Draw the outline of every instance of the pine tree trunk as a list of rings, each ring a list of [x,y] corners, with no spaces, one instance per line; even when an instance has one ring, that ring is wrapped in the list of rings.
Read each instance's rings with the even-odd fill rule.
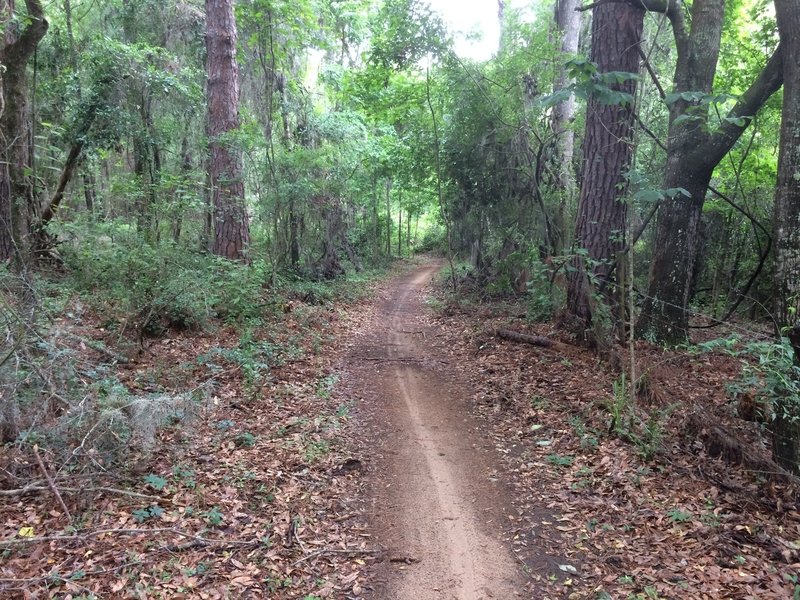
[[[593,97],[588,103],[584,149],[583,183],[579,203],[576,230],[576,246],[586,254],[574,260],[575,270],[570,274],[568,289],[568,311],[586,327],[593,321],[590,279],[603,281],[608,278],[617,253],[623,249],[627,207],[624,198],[627,187],[627,176],[633,152],[632,140],[634,121],[633,105],[605,105]],[[594,9],[592,28],[592,60],[597,63],[600,72],[618,71],[637,73],[639,69],[639,55],[637,51],[643,27],[644,11],[626,4],[613,3],[599,5]],[[621,91],[635,96],[636,80],[630,80],[616,87]],[[613,305],[615,293],[613,286],[607,286],[605,302]]]
[[[249,221],[245,205],[242,154],[235,141],[227,140],[226,135],[239,129],[239,92],[238,69],[236,58],[237,33],[232,0],[206,0],[207,91],[208,113],[207,128],[210,149],[209,170],[213,210],[214,230],[213,253],[232,260],[246,260],[246,254],[250,239],[249,232]]]

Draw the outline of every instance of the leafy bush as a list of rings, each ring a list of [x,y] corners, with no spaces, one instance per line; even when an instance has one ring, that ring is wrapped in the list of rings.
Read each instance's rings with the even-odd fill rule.
[[[147,333],[156,334],[167,328],[201,328],[210,318],[219,317],[233,322],[258,318],[266,305],[261,302],[263,269],[249,267],[171,244],[155,246],[148,243],[129,225],[112,222],[89,226],[73,225],[71,242],[62,246],[62,253],[76,290],[93,295],[93,300],[110,313],[111,319],[122,321],[122,327],[133,331],[139,336]]]
[[[96,343],[75,334],[69,319],[79,319],[78,310],[68,311],[68,319],[57,319],[63,312],[63,306],[52,298],[45,302],[45,293],[59,293],[58,289],[1,270],[0,276],[0,334],[10,343],[0,356],[0,443],[15,443],[20,450],[32,444],[42,445],[66,468],[74,470],[103,467],[122,462],[131,451],[148,451],[154,446],[157,429],[163,425],[192,416],[207,397],[205,389],[183,394],[134,395],[112,374],[109,365],[84,362],[79,346]]]

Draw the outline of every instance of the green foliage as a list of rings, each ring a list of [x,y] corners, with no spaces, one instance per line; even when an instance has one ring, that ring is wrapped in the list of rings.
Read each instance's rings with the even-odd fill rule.
[[[205,519],[208,524],[215,527],[220,525],[224,523],[224,519],[223,515],[217,506],[214,506],[208,511],[203,514]]]
[[[122,330],[128,329],[139,335],[146,333],[157,334],[168,328],[191,329],[201,328],[212,318],[221,317],[232,322],[259,318],[263,308],[260,302],[261,284],[257,272],[246,267],[208,255],[192,252],[172,244],[154,246],[142,240],[135,230],[120,221],[91,225],[87,233],[78,223],[69,227],[71,240],[62,246],[62,253],[75,288],[108,312],[108,318]]]
[[[692,514],[677,508],[675,508],[668,511],[667,514],[671,521],[676,524],[690,522],[692,519]]]
[[[164,509],[156,505],[151,505],[145,508],[136,509],[131,513],[134,519],[139,524],[151,519],[160,517],[164,513]]]
[[[547,462],[552,465],[559,467],[567,467],[573,465],[573,457],[556,454],[551,454],[546,457]]]
[[[239,447],[247,448],[251,448],[255,446],[256,440],[256,436],[249,432],[242,432],[235,437],[234,443]]]
[[[624,372],[618,379],[613,382],[613,399],[609,405],[610,419],[609,431],[630,442],[636,447],[637,451],[644,460],[651,460],[661,449],[662,442],[665,435],[665,423],[677,407],[677,403],[662,408],[651,407],[649,412],[644,417],[640,416],[640,412],[632,402],[629,383]]]
[[[573,58],[566,63],[567,72],[574,83],[561,90],[557,90],[553,93],[545,96],[540,100],[544,106],[550,107],[565,101],[572,95],[585,99],[593,98],[602,104],[609,105],[627,106],[632,105],[634,100],[631,94],[620,91],[614,87],[630,81],[640,81],[640,75],[633,73],[611,71],[600,73],[597,64],[583,58]]]
[[[144,479],[145,483],[154,489],[160,491],[164,489],[167,485],[167,480],[157,475],[153,474],[148,474]]]

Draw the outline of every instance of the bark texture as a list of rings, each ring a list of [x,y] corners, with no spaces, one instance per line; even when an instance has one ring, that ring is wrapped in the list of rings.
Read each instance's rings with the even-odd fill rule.
[[[575,269],[570,273],[568,289],[568,311],[586,327],[592,320],[590,279],[602,281],[608,278],[617,253],[625,247],[626,204],[622,199],[627,189],[627,176],[633,152],[634,108],[630,105],[606,105],[593,98],[588,102],[585,140],[583,152],[583,183],[579,202],[575,236],[577,247],[585,251],[585,255],[575,259]],[[644,11],[626,4],[613,3],[599,5],[594,9],[592,27],[592,58],[601,72],[619,71],[637,73],[639,69],[638,48],[642,32]],[[614,88],[634,96],[636,91],[636,80],[630,80]],[[613,286],[605,286],[609,304],[614,293]]]
[[[798,315],[800,308],[800,4],[795,0],[775,0],[776,15],[781,42],[784,50],[783,71],[784,88],[775,205],[774,239],[776,244],[775,271],[776,304],[775,312],[781,326],[790,327],[789,338],[795,351],[795,361],[800,364],[800,331]],[[775,418],[772,424],[773,436],[773,455],[777,463],[795,473],[800,473],[800,398],[787,398],[775,407]]]
[[[28,63],[48,28],[40,0],[26,0],[27,20],[21,20],[19,24],[10,22],[14,2],[0,0],[0,14],[6,21],[5,37],[0,48],[0,61],[6,70],[2,74],[2,100],[0,120],[0,260],[25,259],[30,241],[29,236],[36,209],[33,181],[31,175],[32,149],[27,71]]]
[[[210,149],[209,166],[214,222],[214,238],[212,249],[214,254],[233,260],[246,260],[246,253],[249,242],[249,221],[245,205],[242,172],[242,152],[225,136],[239,128],[239,82],[236,55],[237,34],[232,0],[206,0],[207,92],[208,110],[207,129]]]

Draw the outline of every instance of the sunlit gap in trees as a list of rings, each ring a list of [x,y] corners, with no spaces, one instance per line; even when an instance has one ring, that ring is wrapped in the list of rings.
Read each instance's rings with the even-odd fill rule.
[[[498,52],[500,37],[500,24],[498,16],[498,0],[430,0],[431,8],[440,14],[454,37],[454,49],[459,58],[481,61],[487,61]],[[531,6],[531,0],[506,0],[505,5],[506,10],[517,10],[527,13]]]

